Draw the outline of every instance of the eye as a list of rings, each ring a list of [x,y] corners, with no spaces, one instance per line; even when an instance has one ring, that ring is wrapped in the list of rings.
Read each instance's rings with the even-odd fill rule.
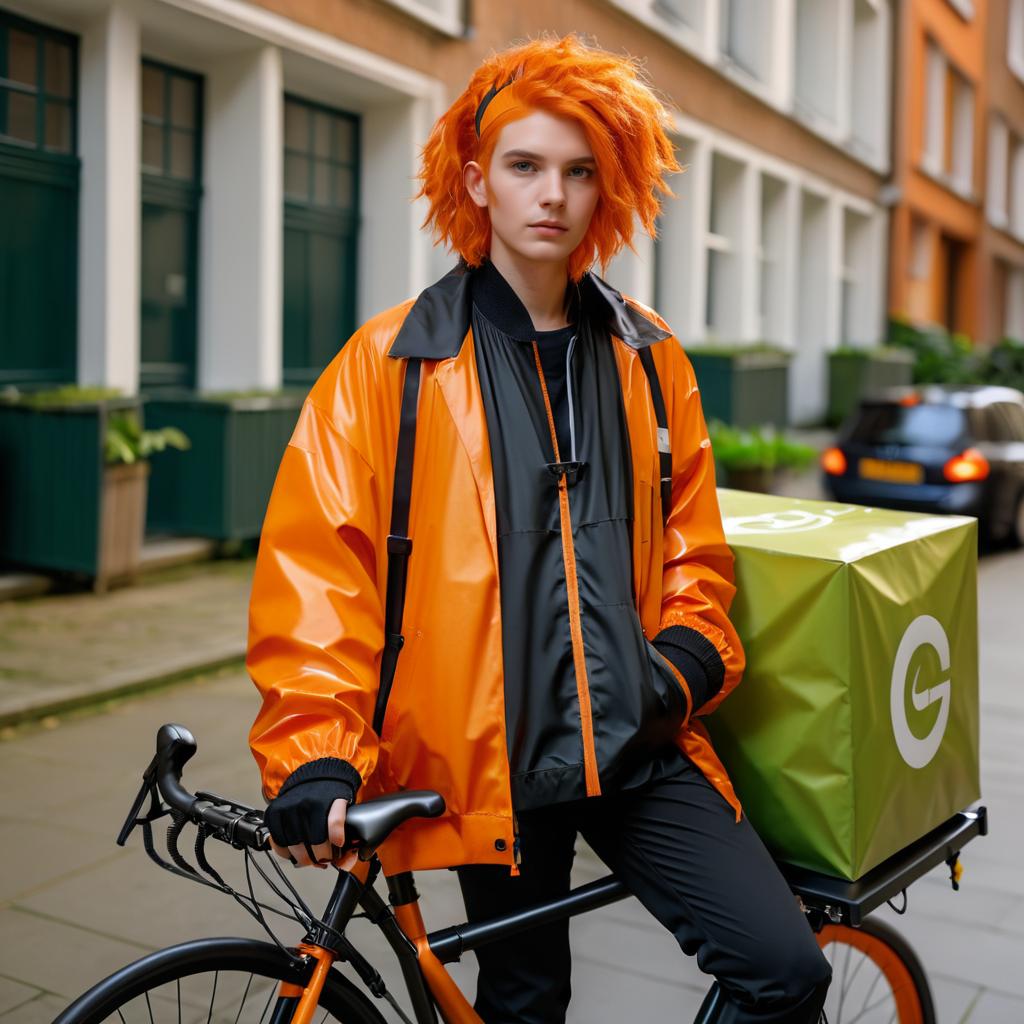
[[[569,173],[571,177],[575,177],[581,179],[586,179],[592,177],[594,173],[593,169],[589,167],[581,165],[570,169]]]
[[[513,170],[519,172],[524,172],[534,169],[534,165],[531,161],[521,160],[511,164]]]

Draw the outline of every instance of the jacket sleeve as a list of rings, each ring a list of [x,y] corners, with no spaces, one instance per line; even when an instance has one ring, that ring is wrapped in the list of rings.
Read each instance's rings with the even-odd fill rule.
[[[727,614],[735,592],[732,553],[725,541],[715,483],[714,462],[694,373],[690,363],[678,341],[673,336],[662,343],[668,351],[659,376],[667,408],[672,454],[672,505],[663,534],[663,587],[660,626],[653,645],[681,672],[691,690],[693,714],[709,714],[739,682],[744,666],[743,647]]]
[[[378,742],[372,726],[384,629],[383,607],[377,583],[378,518],[386,511],[371,464],[352,438],[360,433],[351,426],[376,410],[346,408],[344,429],[329,412],[330,396],[343,390],[357,406],[366,403],[376,384],[358,369],[363,357],[343,352],[306,399],[280,465],[264,521],[251,592],[246,667],[264,701],[248,737],[261,771],[265,798],[272,799],[295,770],[350,783],[354,790],[374,772]],[[341,385],[326,380],[333,371],[350,379]]]

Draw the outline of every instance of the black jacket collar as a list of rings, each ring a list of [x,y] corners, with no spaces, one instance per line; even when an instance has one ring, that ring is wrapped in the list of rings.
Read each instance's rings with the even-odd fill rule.
[[[458,356],[470,326],[474,301],[487,318],[503,331],[520,340],[531,340],[534,330],[530,317],[510,286],[489,261],[473,271],[461,263],[441,279],[421,293],[407,314],[389,350],[391,358],[415,357],[436,360]],[[620,293],[594,274],[587,272],[579,283],[579,300],[582,313],[637,350],[671,336],[625,301]]]

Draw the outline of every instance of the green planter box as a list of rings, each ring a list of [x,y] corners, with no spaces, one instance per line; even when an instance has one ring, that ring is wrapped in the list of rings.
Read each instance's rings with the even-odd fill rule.
[[[239,540],[259,537],[268,500],[284,449],[291,436],[305,394],[300,391],[263,396],[215,397],[192,394],[151,398],[146,405],[146,423],[148,430],[172,425],[182,430],[192,443],[188,451],[169,450],[152,456],[146,530],[207,537],[219,540]]]
[[[747,427],[769,423],[779,427],[787,426],[788,406],[788,370],[790,355],[782,350],[757,348],[717,349],[694,347],[687,350],[700,389],[704,415],[707,420],[717,419],[734,426]]]
[[[829,425],[838,425],[854,410],[862,399],[874,396],[891,387],[911,384],[913,376],[914,354],[907,350],[892,348],[842,349],[829,354],[829,398],[827,418]]]
[[[140,408],[138,398],[116,398],[43,409],[17,402],[0,402],[0,559],[26,567],[98,575],[100,556],[104,465],[103,448],[110,413]]]

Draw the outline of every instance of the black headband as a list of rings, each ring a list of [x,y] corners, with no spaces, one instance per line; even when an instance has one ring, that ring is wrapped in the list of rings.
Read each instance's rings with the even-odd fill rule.
[[[487,107],[497,94],[497,93],[506,88],[514,82],[517,76],[512,76],[502,86],[498,87],[493,85],[482,99],[476,111],[475,124],[477,138],[479,139],[481,132],[481,122]]]

